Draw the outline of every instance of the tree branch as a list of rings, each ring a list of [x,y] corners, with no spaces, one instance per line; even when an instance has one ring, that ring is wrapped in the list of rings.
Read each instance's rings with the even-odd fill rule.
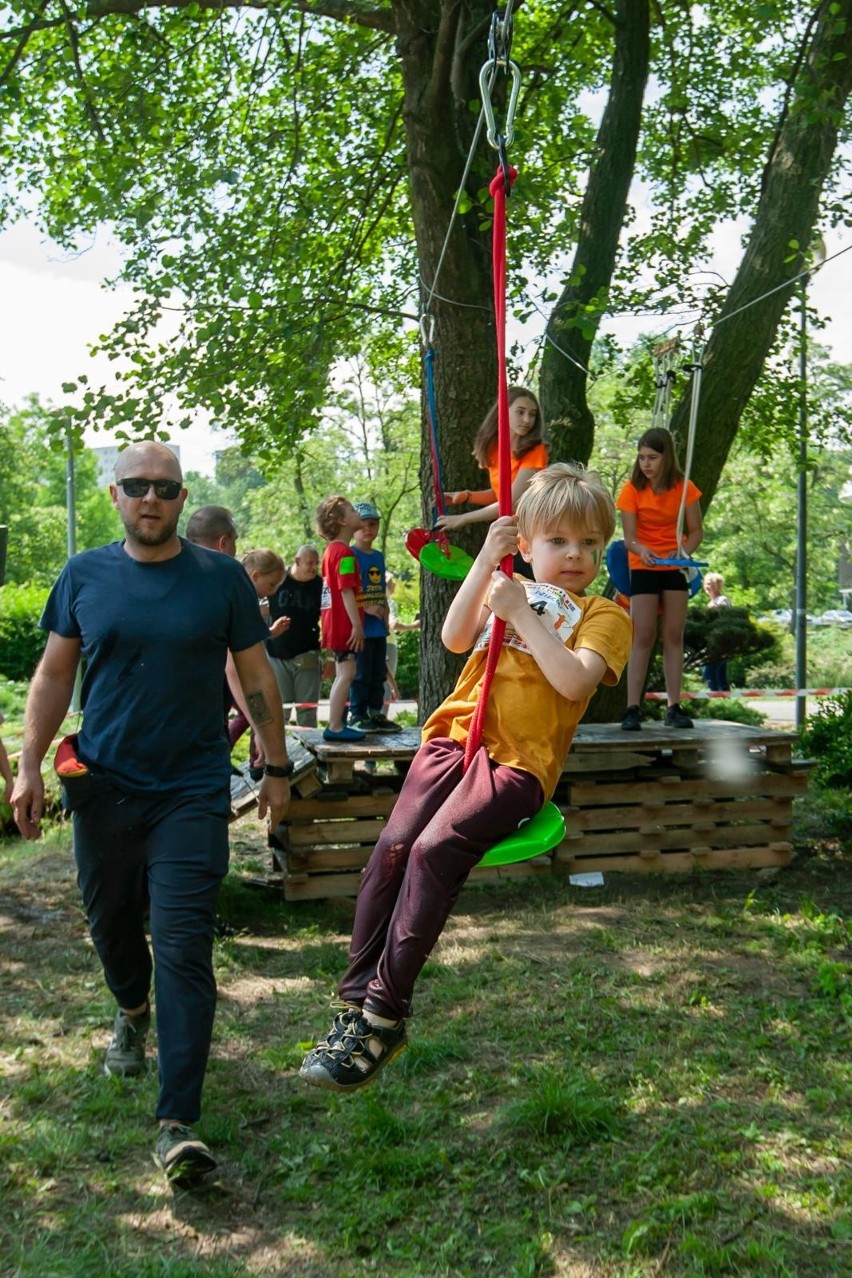
[[[72,15],[66,4],[66,0],[59,0],[65,21],[69,45],[78,79],[82,90],[85,113],[94,132],[102,143],[106,143],[106,138],[92,100],[92,95],[86,80],[79,53],[79,35],[74,25]]]
[[[40,16],[44,13],[48,0],[42,0],[36,18],[25,26],[2,34],[1,39],[10,39],[20,35],[18,43],[9,61],[0,74],[0,87],[7,83],[24,52],[31,36],[37,29],[43,29]],[[65,19],[51,20],[51,25],[61,25]]]
[[[291,8],[311,16],[324,17],[393,34],[396,26],[393,13],[389,8],[366,3],[361,0],[290,0]],[[133,15],[150,8],[163,8],[182,9],[192,4],[198,8],[219,11],[226,9],[278,9],[280,0],[89,0],[84,12],[89,19],[112,15]]]

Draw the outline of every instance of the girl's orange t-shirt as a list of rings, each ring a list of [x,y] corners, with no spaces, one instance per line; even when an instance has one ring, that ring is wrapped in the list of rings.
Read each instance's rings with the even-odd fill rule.
[[[525,469],[541,470],[546,468],[549,462],[547,446],[541,441],[521,457],[511,456],[511,480],[513,485],[520,470]],[[487,469],[489,475],[492,491],[499,497],[498,447],[496,441],[489,455]]]
[[[683,478],[670,489],[655,493],[650,485],[638,490],[630,480],[624,486],[616,503],[618,509],[636,514],[637,523],[636,538],[658,557],[671,557],[675,552],[677,523],[683,492]],[[688,481],[686,504],[691,505],[700,499],[701,492],[692,481]],[[649,570],[639,556],[630,551],[628,555],[628,566],[634,570]],[[665,570],[665,565],[659,565],[659,570]]]

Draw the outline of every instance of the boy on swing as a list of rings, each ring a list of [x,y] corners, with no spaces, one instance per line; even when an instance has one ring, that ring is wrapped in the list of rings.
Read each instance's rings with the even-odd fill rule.
[[[578,465],[556,463],[536,474],[518,503],[517,516],[503,516],[492,524],[480,553],[449,608],[442,630],[443,643],[453,652],[472,650],[453,692],[424,724],[422,741],[385,828],[364,871],[357,903],[348,967],[338,989],[343,1002],[327,1037],[305,1057],[299,1074],[312,1086],[351,1092],[368,1084],[380,1069],[404,1049],[415,981],[438,939],[468,875],[489,848],[516,830],[521,820],[534,816],[554,792],[575,730],[598,683],[616,684],[629,655],[632,629],[626,612],[610,601],[584,592],[596,576],[615,524],[614,502],[596,474]],[[466,772],[463,768],[465,744],[482,682],[493,615],[508,622],[492,685],[481,742]],[[532,568],[535,581],[509,578],[497,568],[504,557],[519,551]]]

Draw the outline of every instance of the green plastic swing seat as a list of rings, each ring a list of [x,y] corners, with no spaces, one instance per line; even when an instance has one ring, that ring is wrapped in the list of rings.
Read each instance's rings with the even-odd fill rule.
[[[551,851],[565,838],[566,829],[564,815],[554,803],[548,801],[536,815],[520,825],[517,831],[490,849],[477,864],[481,866],[497,866],[520,862]]]
[[[439,544],[435,541],[429,541],[419,552],[419,560],[423,567],[435,575],[451,580],[460,581],[466,577],[473,563],[473,559],[468,553],[457,547],[449,545],[449,554],[445,554]]]

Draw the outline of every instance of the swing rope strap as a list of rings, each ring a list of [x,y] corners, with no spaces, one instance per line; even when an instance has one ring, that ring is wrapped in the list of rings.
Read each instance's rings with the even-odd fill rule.
[[[652,427],[661,427],[668,429],[670,421],[672,392],[675,380],[680,339],[676,337],[667,342],[655,347],[653,351],[656,393],[651,422]]]
[[[429,436],[436,510],[438,516],[446,514],[446,507],[444,497],[444,484],[438,442],[438,422],[434,375],[435,350],[430,344],[424,356],[424,363],[426,378],[427,404],[427,414],[429,425]]]
[[[492,243],[492,261],[498,373],[498,510],[500,516],[512,514],[511,453],[507,367],[506,362],[506,199],[517,176],[515,168],[504,169],[502,154],[501,163],[490,185],[494,209]],[[482,683],[465,746],[464,771],[469,767],[481,742],[488,697],[505,635],[506,622],[495,616],[493,620]],[[500,569],[511,577],[513,558],[509,554],[501,562]]]
[[[691,390],[686,452],[684,465],[683,490],[678,515],[676,530],[676,553],[681,555],[687,503],[687,492],[691,474],[698,415],[703,367],[703,330],[700,323],[696,329],[692,363],[689,367],[693,377]]]

